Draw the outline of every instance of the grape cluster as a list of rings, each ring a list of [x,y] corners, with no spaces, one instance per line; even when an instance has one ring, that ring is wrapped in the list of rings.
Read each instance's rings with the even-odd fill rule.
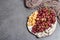
[[[51,8],[44,7],[40,9],[39,8],[37,16],[35,21],[36,21],[34,26],[32,27],[32,31],[33,33],[42,32],[49,28],[50,26],[51,28],[53,23],[54,24],[56,20],[56,14],[55,10]]]

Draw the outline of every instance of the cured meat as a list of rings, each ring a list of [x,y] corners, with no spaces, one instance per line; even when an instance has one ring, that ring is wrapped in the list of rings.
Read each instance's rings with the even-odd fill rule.
[[[24,0],[25,7],[30,8],[34,8],[40,5],[42,1],[43,0]]]

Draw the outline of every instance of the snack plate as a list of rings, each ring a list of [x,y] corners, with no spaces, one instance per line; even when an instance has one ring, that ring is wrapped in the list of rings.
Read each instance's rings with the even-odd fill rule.
[[[34,36],[28,32],[28,31],[26,27],[27,18],[31,13],[32,12],[36,10],[31,10],[30,8],[30,10],[25,8],[23,2],[23,0],[0,0],[0,40],[60,40],[60,27],[58,23],[57,22],[57,26],[55,32],[50,36],[43,38],[39,38],[39,39]]]

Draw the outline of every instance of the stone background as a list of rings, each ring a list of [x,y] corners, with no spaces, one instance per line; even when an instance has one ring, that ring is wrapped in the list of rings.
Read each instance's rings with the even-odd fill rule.
[[[57,26],[57,27],[55,31],[51,36],[44,38],[40,38],[38,39],[27,31],[26,26],[27,17],[31,14],[32,11],[34,11],[34,10],[30,10],[25,8],[23,2],[23,0],[0,0],[0,40],[60,40],[60,27],[58,23]]]

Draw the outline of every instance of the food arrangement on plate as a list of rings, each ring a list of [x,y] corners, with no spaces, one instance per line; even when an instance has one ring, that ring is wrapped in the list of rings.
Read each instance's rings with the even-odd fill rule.
[[[55,31],[57,22],[56,15],[56,13],[54,9],[49,7],[41,7],[41,8],[32,13],[28,18],[27,25],[28,29],[30,32],[38,37],[45,37],[50,35]]]
[[[35,7],[39,8],[35,10],[37,11],[32,12],[32,13],[29,17],[28,15],[27,25],[28,31],[34,35],[39,38],[48,36],[52,34],[55,30],[56,28],[57,20],[57,18],[59,23],[60,17],[60,11],[59,13],[58,10],[60,8],[57,8],[58,0],[45,0],[47,1],[39,0],[24,0],[25,6],[28,8],[37,8]],[[58,12],[58,14],[56,13]],[[56,14],[57,14],[57,15],[56,16]]]

